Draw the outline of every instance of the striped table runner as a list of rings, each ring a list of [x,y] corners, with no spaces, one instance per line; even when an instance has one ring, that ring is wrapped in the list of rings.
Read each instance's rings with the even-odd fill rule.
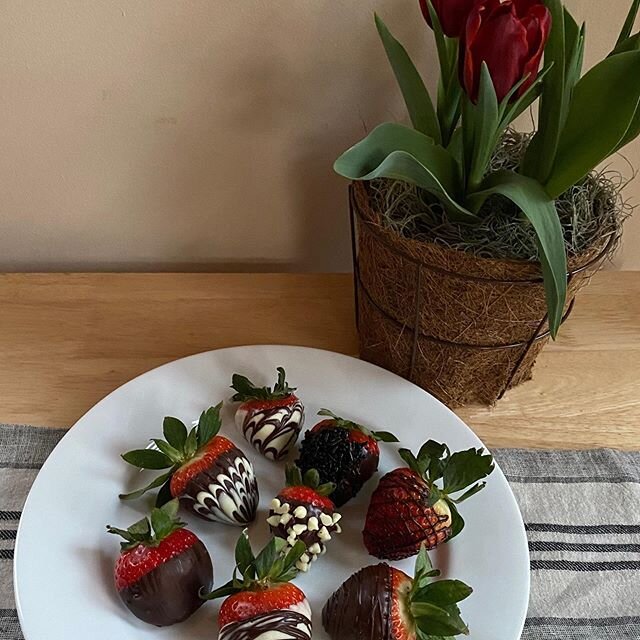
[[[531,554],[532,582],[530,608],[522,640],[640,640],[640,453],[625,453],[608,450],[570,451],[496,450],[494,454],[511,483],[521,508],[527,529]],[[0,424],[0,640],[22,640],[13,598],[12,583],[12,560],[17,525],[25,498],[38,470],[65,431]]]

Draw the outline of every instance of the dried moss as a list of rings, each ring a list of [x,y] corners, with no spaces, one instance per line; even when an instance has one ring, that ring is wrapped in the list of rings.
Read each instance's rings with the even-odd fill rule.
[[[488,199],[479,214],[481,221],[475,225],[456,224],[448,220],[442,206],[427,193],[413,185],[397,180],[381,179],[370,182],[373,207],[381,213],[385,226],[410,239],[433,242],[451,248],[464,251],[479,257],[538,261],[538,253],[535,232],[513,203],[501,196],[494,196]],[[601,238],[620,235],[622,224],[634,208],[622,198],[622,189],[627,183],[619,172],[608,170],[592,173],[564,194],[555,202],[564,232],[566,249],[569,257],[579,255]],[[517,168],[531,136],[509,130],[504,136],[492,159],[491,170]]]

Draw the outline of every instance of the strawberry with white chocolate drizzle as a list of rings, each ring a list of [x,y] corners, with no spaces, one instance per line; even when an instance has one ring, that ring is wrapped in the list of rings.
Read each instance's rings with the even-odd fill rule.
[[[284,458],[296,441],[304,422],[304,406],[294,393],[296,389],[290,387],[286,381],[285,369],[277,367],[278,377],[275,387],[256,387],[247,377],[237,374],[233,375],[231,388],[237,391],[231,400],[242,403],[236,411],[235,419],[236,425],[243,435],[263,456],[275,460]]]
[[[284,541],[274,537],[256,557],[253,552],[245,529],[238,541],[235,552],[236,566],[232,580],[213,592],[202,596],[206,600],[225,597],[218,615],[219,640],[266,640],[271,639],[310,640],[312,635],[311,609],[305,594],[289,581],[297,576],[296,564],[304,549],[304,544],[300,542],[286,552]]]
[[[329,497],[335,488],[335,484],[329,483],[321,485],[318,472],[314,469],[307,471],[303,476],[297,465],[288,465],[286,469],[286,486],[271,503],[271,507],[267,521],[274,536],[284,539],[289,547],[293,547],[299,540],[304,543],[306,549],[295,566],[302,572],[308,571],[310,564],[326,552],[326,543],[335,535],[341,533],[340,520],[342,515],[335,511],[335,506]]]
[[[161,487],[157,499],[158,507],[174,498],[178,498],[185,507],[201,518],[244,527],[255,519],[259,499],[257,481],[251,464],[242,451],[225,437],[217,435],[221,425],[220,414],[222,403],[202,413],[197,425],[188,432],[186,427],[178,418],[166,417],[163,423],[163,432],[166,440],[152,439],[157,449],[142,449],[130,451],[121,456],[126,462],[143,469],[169,469],[145,487],[131,493],[119,495],[121,499],[131,499],[139,497],[149,490]]]

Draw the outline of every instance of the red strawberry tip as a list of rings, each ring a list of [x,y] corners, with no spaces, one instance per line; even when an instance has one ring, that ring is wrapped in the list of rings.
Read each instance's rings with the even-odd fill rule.
[[[115,565],[114,576],[117,590],[121,591],[137,582],[144,576],[173,558],[183,553],[199,542],[197,536],[187,529],[181,528],[175,530],[156,544],[149,546],[143,543],[136,544],[135,546],[122,551]]]

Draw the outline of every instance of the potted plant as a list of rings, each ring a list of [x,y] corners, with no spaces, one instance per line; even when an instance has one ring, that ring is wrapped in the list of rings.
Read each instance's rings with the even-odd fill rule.
[[[509,388],[529,378],[536,357],[551,336],[555,338],[580,288],[616,246],[626,209],[620,194],[621,181],[595,168],[640,134],[640,33],[632,34],[640,0],[634,0],[620,35],[608,56],[583,74],[584,31],[559,0],[420,0],[420,8],[436,39],[440,75],[435,102],[408,54],[377,15],[375,23],[405,101],[412,125],[382,123],[335,161],[336,172],[351,180],[350,197],[354,238],[354,257],[361,356],[414,381],[452,407],[471,402],[493,403]],[[536,133],[525,134],[514,131],[511,124],[539,98]]]

